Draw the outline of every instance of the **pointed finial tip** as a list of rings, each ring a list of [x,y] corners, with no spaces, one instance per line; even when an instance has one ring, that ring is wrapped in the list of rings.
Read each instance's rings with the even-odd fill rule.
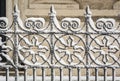
[[[54,5],[51,5],[51,8],[54,8]]]
[[[18,8],[18,5],[16,3],[14,7],[14,12],[20,13],[18,12],[20,12]]]
[[[54,6],[55,5],[51,5],[50,10],[51,13],[56,13]]]
[[[92,13],[90,10],[90,8],[88,4],[86,7],[86,14],[87,14],[91,15]]]

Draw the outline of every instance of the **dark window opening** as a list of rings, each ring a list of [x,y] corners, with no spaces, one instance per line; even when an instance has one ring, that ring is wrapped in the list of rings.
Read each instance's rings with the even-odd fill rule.
[[[6,0],[0,0],[0,17],[6,17]],[[6,41],[6,37],[0,34],[1,41],[0,39],[0,41],[5,42]],[[6,58],[0,55],[0,57],[3,59],[0,59],[0,62],[5,62],[6,60]],[[2,50],[6,50],[2,48],[2,44],[0,47],[0,53],[2,53]],[[4,53],[6,54],[5,51]]]
[[[0,0],[0,17],[5,17],[6,15],[6,0]]]

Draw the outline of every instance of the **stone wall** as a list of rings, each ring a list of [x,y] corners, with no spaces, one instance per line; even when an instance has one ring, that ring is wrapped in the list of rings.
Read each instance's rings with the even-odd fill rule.
[[[49,9],[52,4],[54,5],[57,12],[57,15],[59,18],[60,19],[64,17],[70,16],[71,17],[83,17],[84,15],[84,10],[82,9],[85,9],[86,5],[89,5],[93,13],[94,20],[95,19],[99,17],[112,17],[118,19],[117,15],[118,17],[120,13],[120,1],[118,0],[20,0],[18,1],[20,12],[21,10],[21,16],[23,20],[28,17],[32,17],[30,16],[37,17],[43,17],[47,18],[49,11]],[[12,14],[10,13],[12,13],[13,3],[14,3],[13,0],[8,0],[7,3],[7,14],[9,18],[10,18]]]
[[[80,5],[80,9],[85,8],[86,5],[88,5],[93,9],[100,9],[98,10],[107,9],[113,9],[113,5],[118,1],[116,0],[77,0]]]

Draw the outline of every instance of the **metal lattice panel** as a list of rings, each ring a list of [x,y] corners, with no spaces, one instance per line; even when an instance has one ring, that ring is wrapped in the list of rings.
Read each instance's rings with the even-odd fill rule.
[[[10,27],[8,24],[8,19],[4,17],[0,17],[0,49],[1,47],[0,54],[0,67],[2,68],[6,68],[6,81],[9,81],[9,69],[12,68],[15,70],[15,81],[19,81],[19,72],[21,68],[24,69],[24,81],[27,81],[27,69],[33,69],[33,81],[36,81],[36,73],[37,69],[41,69],[42,71],[42,81],[45,81],[45,71],[46,69],[50,69],[51,73],[49,76],[51,76],[51,81],[55,81],[55,69],[59,69],[59,73],[60,81],[63,81],[63,69],[66,68],[68,69],[68,73],[69,81],[72,81],[73,73],[72,74],[73,69],[77,69],[76,73],[77,81],[81,81],[81,69],[85,69],[86,74],[83,76],[86,76],[86,81],[90,81],[91,79],[90,73],[90,69],[94,69],[95,74],[93,79],[91,80],[98,81],[99,79],[99,69],[103,69],[104,76],[103,81],[107,81],[107,68],[110,68],[112,72],[111,73],[111,81],[115,81],[116,76],[115,73],[116,68],[120,68],[120,35],[119,26],[116,26],[116,22],[114,19],[110,18],[101,18],[99,19],[94,23],[91,16],[91,12],[88,5],[86,8],[85,15],[85,20],[84,25],[82,24],[80,19],[78,18],[65,18],[58,22],[56,15],[56,10],[55,12],[53,5],[50,9],[49,17],[50,17],[49,23],[46,26],[45,19],[43,18],[30,18],[26,19],[24,25],[20,17],[20,12],[17,7],[18,6],[14,6],[13,20],[14,20],[12,25]],[[4,57],[7,61],[6,63],[2,60]],[[6,40],[3,39],[5,38]]]

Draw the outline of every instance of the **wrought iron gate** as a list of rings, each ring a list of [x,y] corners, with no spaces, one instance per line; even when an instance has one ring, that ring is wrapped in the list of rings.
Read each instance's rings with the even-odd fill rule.
[[[51,77],[51,81],[63,81],[66,80],[64,76],[68,76],[68,81],[74,81],[72,80],[81,81],[83,80],[88,81],[101,81],[99,80],[108,81],[117,81],[120,79],[119,76],[116,76],[116,71],[119,71],[120,65],[120,33],[119,29],[120,27],[115,25],[115,20],[111,18],[101,18],[96,21],[96,23],[93,22],[91,12],[88,5],[86,8],[85,13],[85,20],[84,24],[82,24],[80,19],[78,18],[65,18],[60,21],[62,22],[58,22],[56,15],[56,11],[55,11],[53,6],[51,6],[49,16],[50,19],[46,26],[44,18],[30,18],[26,19],[24,25],[20,17],[20,12],[17,7],[17,4],[14,8],[13,18],[13,22],[11,26],[9,26],[7,18],[3,17],[0,18],[0,49],[1,47],[0,54],[0,68],[5,70],[6,72],[6,81],[9,81],[10,77],[10,72],[11,70],[15,72],[15,81],[20,81],[20,73],[22,70],[24,77],[24,81],[30,81],[28,77],[28,73],[30,68],[34,72],[31,72],[33,77],[32,81],[37,81],[37,77],[42,77],[38,80],[45,81],[47,81],[46,77]],[[41,74],[40,76],[37,76],[37,72]],[[6,38],[6,41],[3,41],[3,38]],[[50,73],[51,74],[46,75],[46,73]],[[6,61],[1,60],[4,58]],[[98,74],[101,72],[102,75]],[[56,80],[56,76],[57,77],[59,78]]]

